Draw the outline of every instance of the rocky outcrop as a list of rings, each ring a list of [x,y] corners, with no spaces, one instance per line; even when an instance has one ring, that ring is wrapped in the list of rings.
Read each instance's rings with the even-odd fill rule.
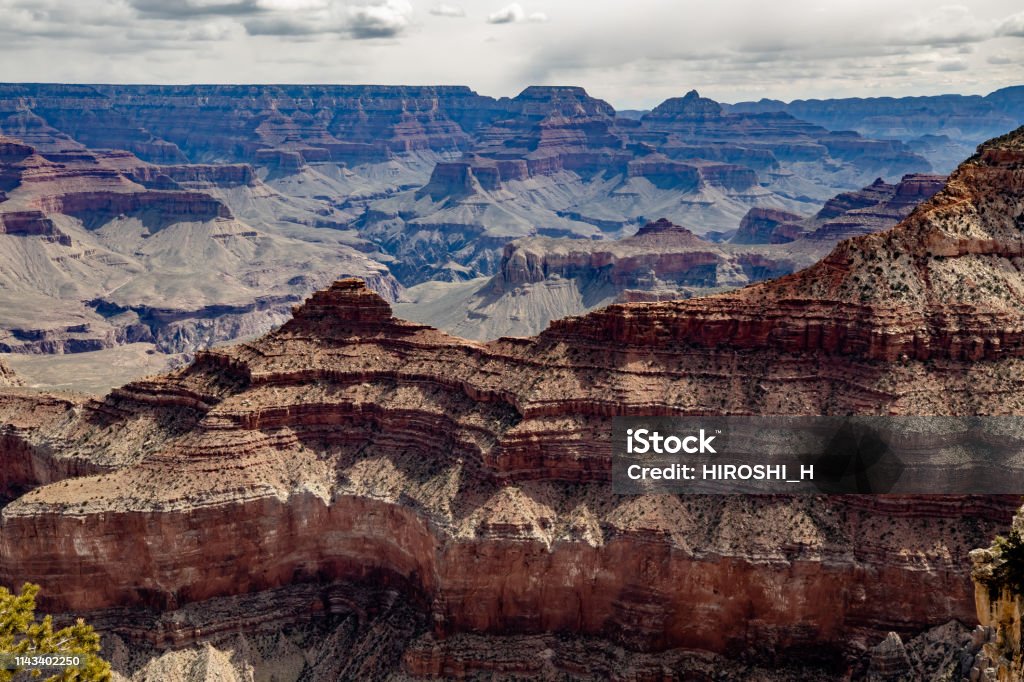
[[[774,209],[755,208],[750,210],[741,222],[737,231],[730,241],[737,244],[761,244],[786,243],[794,240],[803,231],[798,224],[804,217],[799,215]]]
[[[811,219],[805,221],[802,227],[808,239],[817,240],[835,241],[887,229],[907,216],[917,205],[935,195],[945,185],[942,176],[916,174],[904,176],[899,183],[889,184],[880,179],[859,191],[841,194],[826,203],[822,209]]]
[[[6,387],[19,385],[20,381],[18,378],[6,363],[0,358],[0,386]]]
[[[858,191],[841,193],[826,202],[814,216],[806,217],[774,209],[758,208],[751,209],[741,222],[739,228],[729,241],[735,244],[759,244],[788,243],[800,239],[831,244],[853,237],[882,231],[890,228],[909,215],[916,206],[935,195],[944,185],[944,177],[933,175],[912,174],[904,176],[898,183],[890,184],[880,178]]]
[[[0,233],[12,235],[36,236],[71,247],[71,240],[69,236],[58,229],[52,221],[43,212],[34,210],[12,211],[0,213]]]
[[[1024,584],[1024,514],[1018,511],[1006,536],[998,536],[990,547],[972,551],[970,557],[973,564],[972,576],[974,580],[977,617],[980,624],[974,634],[972,645],[964,658],[964,678],[982,682],[1007,682],[1024,678]]]

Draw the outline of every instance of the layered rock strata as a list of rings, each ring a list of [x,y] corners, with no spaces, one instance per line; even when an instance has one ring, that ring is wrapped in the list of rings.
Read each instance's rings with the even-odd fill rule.
[[[459,281],[496,273],[504,244],[521,237],[623,237],[657,216],[704,231],[733,229],[751,207],[809,214],[837,191],[855,188],[880,175],[888,178],[929,169],[928,161],[897,141],[866,139],[854,133],[838,134],[780,112],[734,112],[694,92],[669,100],[638,120],[619,117],[611,106],[576,87],[533,86],[510,98],[486,98],[464,87],[340,86],[165,86],[0,84],[0,131],[52,157],[83,158],[93,154],[135,156],[149,162],[123,175],[153,192],[78,200],[69,196],[67,214],[78,215],[72,205],[105,215],[143,209],[156,198],[186,208],[185,217],[222,216],[202,198],[209,190],[249,225],[273,212],[276,224],[298,222],[318,227],[353,228],[360,233],[346,239],[368,252],[377,249],[404,286],[432,280]],[[286,197],[266,202],[269,187]]]
[[[54,461],[84,461],[102,471],[39,486],[4,507],[0,519],[0,581],[43,583],[47,610],[121,614],[121,633],[162,646],[179,646],[202,636],[183,614],[219,599],[302,585],[319,586],[321,597],[269,620],[342,610],[328,599],[332,583],[395,588],[424,615],[421,646],[407,646],[396,671],[408,677],[527,673],[545,639],[521,646],[500,669],[470,638],[556,634],[652,654],[681,648],[783,666],[789,661],[811,663],[837,678],[892,631],[911,634],[974,614],[974,599],[964,555],[1009,518],[1017,501],[998,497],[894,498],[615,496],[609,490],[610,417],[634,414],[1021,414],[1024,289],[1017,266],[1024,199],[1024,130],[985,145],[952,175],[946,188],[890,232],[846,241],[821,263],[800,273],[724,295],[678,302],[623,305],[557,323],[539,337],[473,343],[394,318],[387,303],[356,280],[343,280],[310,298],[282,328],[256,341],[200,354],[189,368],[126,386],[101,401],[69,406],[15,434],[2,453],[6,463],[16,448],[49,452]],[[213,628],[254,627],[260,612],[227,610]],[[692,659],[664,657],[661,674],[682,676],[700,671]],[[168,630],[139,626],[165,613]],[[890,645],[875,658],[883,669],[894,660]],[[563,673],[594,674],[560,658]],[[9,421],[26,408],[3,407]]]
[[[261,183],[250,166],[153,166],[125,152],[93,152],[82,149],[45,152],[13,139],[0,136],[0,243],[0,351],[57,353],[96,350],[122,343],[151,342],[166,352],[188,352],[220,341],[263,333],[286,319],[291,305],[341,274],[359,274],[393,301],[400,288],[384,267],[354,249],[352,236],[324,237],[316,230],[265,215],[283,208],[299,209]],[[239,204],[251,222],[237,218],[227,203]],[[309,223],[330,217],[310,212]]]
[[[332,584],[394,588],[424,616],[418,645],[407,645],[393,671],[411,677],[527,674],[548,632],[653,655],[679,648],[781,666],[793,664],[839,677],[893,631],[910,635],[975,613],[966,552],[1010,519],[1016,500],[990,497],[858,498],[613,496],[609,489],[610,417],[623,415],[724,414],[1022,414],[1024,288],[1019,267],[1024,205],[1024,129],[986,144],[948,179],[947,187],[891,231],[844,242],[819,264],[776,281],[705,299],[623,305],[559,322],[539,337],[475,343],[395,319],[386,301],[352,279],[313,295],[281,329],[251,343],[203,352],[187,369],[120,388],[102,400],[79,403],[39,396],[0,403],[7,430],[0,461],[14,479],[18,462],[51,458],[46,478],[19,474],[18,484],[31,488],[0,512],[0,583],[42,583],[46,610],[103,613],[124,636],[170,647],[203,638],[182,613],[217,600],[308,584],[322,596],[291,608],[222,612],[213,631],[295,621],[311,612],[350,612],[330,599]],[[494,638],[529,635],[500,668],[466,637]],[[662,674],[682,676],[700,671],[691,658],[664,657]],[[878,649],[876,668],[902,665],[896,643]],[[560,657],[559,672],[589,675]],[[139,627],[167,614],[168,628]],[[35,411],[34,400],[50,400],[51,412]]]

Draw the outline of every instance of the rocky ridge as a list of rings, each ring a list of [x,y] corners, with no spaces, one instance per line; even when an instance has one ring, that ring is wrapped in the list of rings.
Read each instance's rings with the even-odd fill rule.
[[[937,172],[946,172],[954,168],[963,157],[960,150],[972,148],[980,142],[1024,123],[1024,86],[1010,86],[985,95],[946,95],[894,98],[890,97],[856,98],[825,100],[797,100],[787,103],[775,100],[739,103],[729,107],[730,111],[753,113],[782,112],[833,130],[855,130],[866,137],[902,140],[916,151],[928,157]]]
[[[744,218],[735,234],[731,236],[730,242],[740,244],[767,244],[788,243],[803,238],[811,240],[828,242],[830,246],[843,239],[885,230],[907,217],[915,207],[941,190],[946,179],[941,176],[917,174],[905,175],[898,183],[887,183],[880,178],[858,191],[841,193],[826,202],[814,216],[807,217],[773,209],[752,208]]]
[[[6,363],[0,358],[0,386],[8,387],[11,386],[16,386],[20,384],[20,382],[18,378]]]

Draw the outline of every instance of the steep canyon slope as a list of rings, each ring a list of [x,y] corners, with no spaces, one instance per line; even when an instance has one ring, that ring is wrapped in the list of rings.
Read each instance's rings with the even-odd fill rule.
[[[358,275],[393,300],[400,289],[385,267],[357,250],[364,244],[350,234],[291,222],[276,213],[304,216],[308,222],[330,220],[314,207],[269,189],[247,165],[151,165],[125,152],[97,152],[65,144],[61,150],[46,151],[0,135],[0,350],[7,352],[71,352],[102,349],[120,343],[149,342],[165,352],[190,351],[217,341],[262,333],[287,319],[290,305],[341,275]],[[239,220],[232,206],[249,218]]]
[[[843,241],[824,261],[804,271],[728,294],[685,301],[624,304],[557,322],[537,337],[476,343],[393,317],[388,303],[357,280],[342,280],[308,299],[281,328],[255,341],[200,353],[192,366],[120,388],[97,402],[3,391],[2,479],[9,502],[0,513],[0,582],[41,582],[50,610],[87,614],[137,652],[228,639],[238,664],[260,658],[236,637],[304,625],[336,627],[326,648],[298,649],[285,637],[276,645],[298,670],[314,670],[337,645],[374,680],[462,677],[751,679],[750,667],[774,667],[777,679],[837,679],[866,672],[868,651],[894,631],[910,635],[975,616],[967,552],[1007,524],[1017,500],[992,497],[759,497],[615,496],[608,489],[611,416],[635,414],[1024,414],[1024,245],[1024,133],[1023,129],[985,145],[950,177],[947,187],[891,231]],[[186,664],[230,661],[221,648],[179,658]]]

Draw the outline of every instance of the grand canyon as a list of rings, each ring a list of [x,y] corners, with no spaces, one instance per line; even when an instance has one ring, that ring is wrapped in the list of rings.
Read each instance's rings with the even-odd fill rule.
[[[0,679],[102,682],[290,682],[472,680],[571,682],[1016,682],[1024,679],[1024,490],[1015,491],[1024,434],[1024,286],[1024,12],[1010,0],[969,4],[722,0],[718,3],[588,0],[471,3],[416,0],[0,0]],[[759,463],[772,450],[799,459],[812,434],[781,442],[772,428],[800,418],[845,425],[814,450],[815,486],[622,486],[624,423],[698,424],[718,463],[732,461],[731,437]],[[879,461],[898,479],[912,463],[943,489],[874,486],[868,474]],[[985,422],[1002,426],[949,447],[942,426]],[[14,655],[86,654],[90,668],[54,667]],[[853,427],[883,418],[917,429],[867,437]],[[764,425],[757,433],[717,429],[732,419]],[[665,463],[698,463],[687,449]],[[830,475],[858,485],[830,488]]]
[[[626,120],[577,88],[530,88],[514,99],[490,100],[465,89],[3,86],[2,151],[6,360],[0,367],[0,583],[40,583],[46,611],[86,616],[104,635],[104,653],[121,679],[202,679],[991,679],[1012,669],[1003,613],[1014,609],[1012,589],[981,605],[985,556],[967,557],[1009,528],[1020,498],[1012,496],[620,496],[610,492],[610,419],[620,415],[1020,414],[1024,318],[1021,237],[1024,203],[1024,128],[984,143],[947,177],[905,142],[829,131],[780,111],[745,113],[690,93]],[[32,387],[11,365],[32,354],[85,355],[139,343],[181,357],[181,367],[91,395]]]
[[[811,123],[786,112],[723,106],[694,92],[668,100],[646,113],[623,115],[578,87],[529,87],[514,98],[491,99],[459,87],[261,86],[92,86],[0,84],[0,216],[4,258],[0,349],[13,353],[71,353],[140,345],[180,360],[211,344],[264,333],[287,319],[290,306],[341,276],[359,276],[389,301],[414,303],[401,311],[413,318],[476,338],[538,333],[552,320],[619,300],[709,293],[794,271],[819,259],[841,238],[890,226],[939,188],[947,162],[916,152],[912,134],[876,139]],[[599,264],[645,250],[638,230],[663,218],[712,243],[661,237],[653,253],[679,252],[669,270],[647,255],[626,266],[633,274],[608,276]],[[949,154],[979,142],[990,129],[965,128],[954,138],[938,135],[947,112],[940,108],[911,132],[927,130]],[[1019,87],[992,94],[993,128],[1024,120],[1024,95]],[[522,282],[514,272],[523,259],[590,261],[591,267],[534,271]],[[965,97],[965,117],[979,105]]]

